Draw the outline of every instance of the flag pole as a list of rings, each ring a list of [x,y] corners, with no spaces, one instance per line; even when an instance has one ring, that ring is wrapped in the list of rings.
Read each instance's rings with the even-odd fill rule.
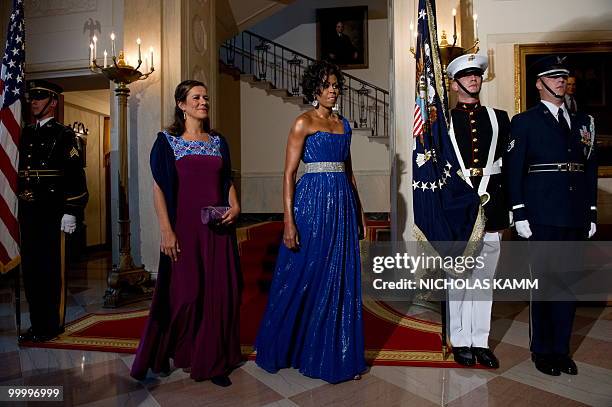
[[[21,334],[21,289],[20,285],[21,269],[21,263],[15,269],[14,273],[15,275],[14,285],[15,291],[15,303],[16,320],[17,339]]]

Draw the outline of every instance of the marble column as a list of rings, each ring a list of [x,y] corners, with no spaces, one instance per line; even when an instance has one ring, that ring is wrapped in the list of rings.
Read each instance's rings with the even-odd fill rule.
[[[413,1],[395,0],[389,0],[389,17],[392,22],[389,26],[392,48],[392,61],[390,65],[391,107],[392,112],[390,125],[391,129],[392,172],[391,183],[391,208],[392,240],[414,240],[413,231],[414,222],[412,204],[412,152],[413,148],[412,125],[415,89],[415,60],[409,51],[410,35],[409,23],[415,19],[415,7]]]

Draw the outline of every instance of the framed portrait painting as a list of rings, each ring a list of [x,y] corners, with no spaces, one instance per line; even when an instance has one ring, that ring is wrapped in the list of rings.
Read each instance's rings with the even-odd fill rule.
[[[565,62],[571,72],[568,81],[568,94],[572,93],[572,104],[576,110],[589,114],[595,119],[596,136],[598,153],[599,177],[612,177],[612,42],[577,42],[570,43],[515,44],[515,109],[517,113],[527,110],[540,101],[535,84],[535,74],[529,71],[534,62],[543,57],[550,55],[565,57]],[[571,93],[569,83],[573,83]]]
[[[317,9],[316,13],[317,21],[317,59],[327,60],[339,66],[343,69],[351,69],[368,68],[368,6],[357,6],[355,7],[344,7]]]

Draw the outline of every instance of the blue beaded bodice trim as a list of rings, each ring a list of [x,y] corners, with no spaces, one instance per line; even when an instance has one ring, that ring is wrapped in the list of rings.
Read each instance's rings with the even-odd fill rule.
[[[214,134],[209,134],[209,141],[189,140],[185,140],[181,137],[176,137],[165,131],[164,132],[167,140],[173,150],[176,161],[190,155],[216,156],[221,157],[220,147],[221,141],[219,136]]]

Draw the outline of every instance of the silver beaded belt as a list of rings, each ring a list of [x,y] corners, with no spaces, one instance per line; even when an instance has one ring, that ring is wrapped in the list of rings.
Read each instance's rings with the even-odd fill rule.
[[[311,163],[305,163],[305,173],[314,173],[335,172],[345,172],[345,167],[344,162],[315,162]]]

